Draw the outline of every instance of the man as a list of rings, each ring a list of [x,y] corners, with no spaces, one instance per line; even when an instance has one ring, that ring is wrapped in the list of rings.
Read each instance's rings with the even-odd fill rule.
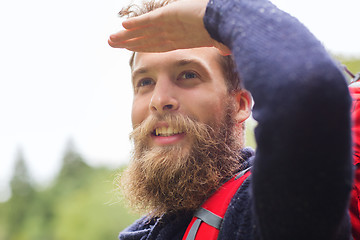
[[[135,145],[134,155],[127,174],[124,179],[130,198],[139,208],[148,210],[149,214],[136,222],[120,234],[120,239],[188,239],[197,218],[205,220],[198,216],[198,208],[202,207],[227,184],[237,171],[243,170],[253,163],[251,174],[236,191],[226,206],[226,212],[213,239],[350,239],[350,232],[347,208],[352,179],[350,119],[349,111],[351,102],[345,80],[341,72],[320,44],[301,23],[265,0],[233,0],[191,1],[183,0],[123,22],[124,30],[110,36],[109,44],[136,52],[131,62],[134,91],[132,118],[134,129],[132,135]],[[248,117],[251,101],[248,93],[244,88],[251,92],[255,102],[252,115],[259,122],[256,131],[257,148],[255,158],[248,157],[252,154],[245,149],[239,153],[243,146],[241,139],[243,121]],[[219,53],[225,55],[231,52],[235,60],[237,70],[242,81],[236,86],[229,84]],[[193,239],[197,239],[204,234],[200,229],[208,223],[201,223]]]

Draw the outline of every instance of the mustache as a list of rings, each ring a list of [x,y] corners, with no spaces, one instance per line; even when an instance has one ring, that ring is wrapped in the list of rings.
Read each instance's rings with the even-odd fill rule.
[[[133,131],[129,135],[130,140],[134,140],[136,142],[144,140],[148,138],[153,134],[158,123],[167,123],[171,127],[175,128],[184,133],[191,136],[197,136],[201,142],[201,140],[209,139],[211,134],[215,130],[211,126],[205,123],[198,121],[195,117],[189,116],[185,116],[181,114],[177,113],[168,113],[161,115],[149,115],[145,120],[135,127]]]

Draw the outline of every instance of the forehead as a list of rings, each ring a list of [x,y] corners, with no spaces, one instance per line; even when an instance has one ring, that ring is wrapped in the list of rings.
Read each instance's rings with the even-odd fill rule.
[[[217,49],[210,47],[202,47],[204,48],[183,49],[162,53],[135,53],[132,64],[132,69],[131,67],[132,74],[140,72],[148,71],[157,70],[163,69],[170,70],[177,66],[196,65],[205,69],[213,73],[222,72],[220,61],[219,62],[220,56]]]

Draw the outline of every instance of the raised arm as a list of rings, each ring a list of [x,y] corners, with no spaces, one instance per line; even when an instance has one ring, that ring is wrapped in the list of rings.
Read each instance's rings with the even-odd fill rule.
[[[267,1],[263,0],[247,1],[228,1],[218,0],[209,5],[205,19],[205,25],[213,38],[224,43],[231,49],[235,57],[239,73],[244,82],[244,86],[252,93],[255,101],[253,116],[259,122],[255,132],[257,145],[255,164],[253,171],[253,194],[255,202],[255,215],[263,239],[332,239],[343,226],[342,222],[347,212],[347,207],[352,178],[350,119],[349,109],[351,103],[345,79],[340,71],[322,46],[302,24]]]

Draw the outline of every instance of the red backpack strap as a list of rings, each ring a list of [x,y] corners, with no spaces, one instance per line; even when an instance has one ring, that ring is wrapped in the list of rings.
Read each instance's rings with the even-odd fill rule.
[[[183,240],[216,240],[219,233],[222,221],[228,207],[232,198],[238,189],[245,180],[250,174],[249,168],[236,175],[236,176],[225,183],[207,200],[203,203],[201,207],[194,213],[194,216],[187,229],[183,238]]]

